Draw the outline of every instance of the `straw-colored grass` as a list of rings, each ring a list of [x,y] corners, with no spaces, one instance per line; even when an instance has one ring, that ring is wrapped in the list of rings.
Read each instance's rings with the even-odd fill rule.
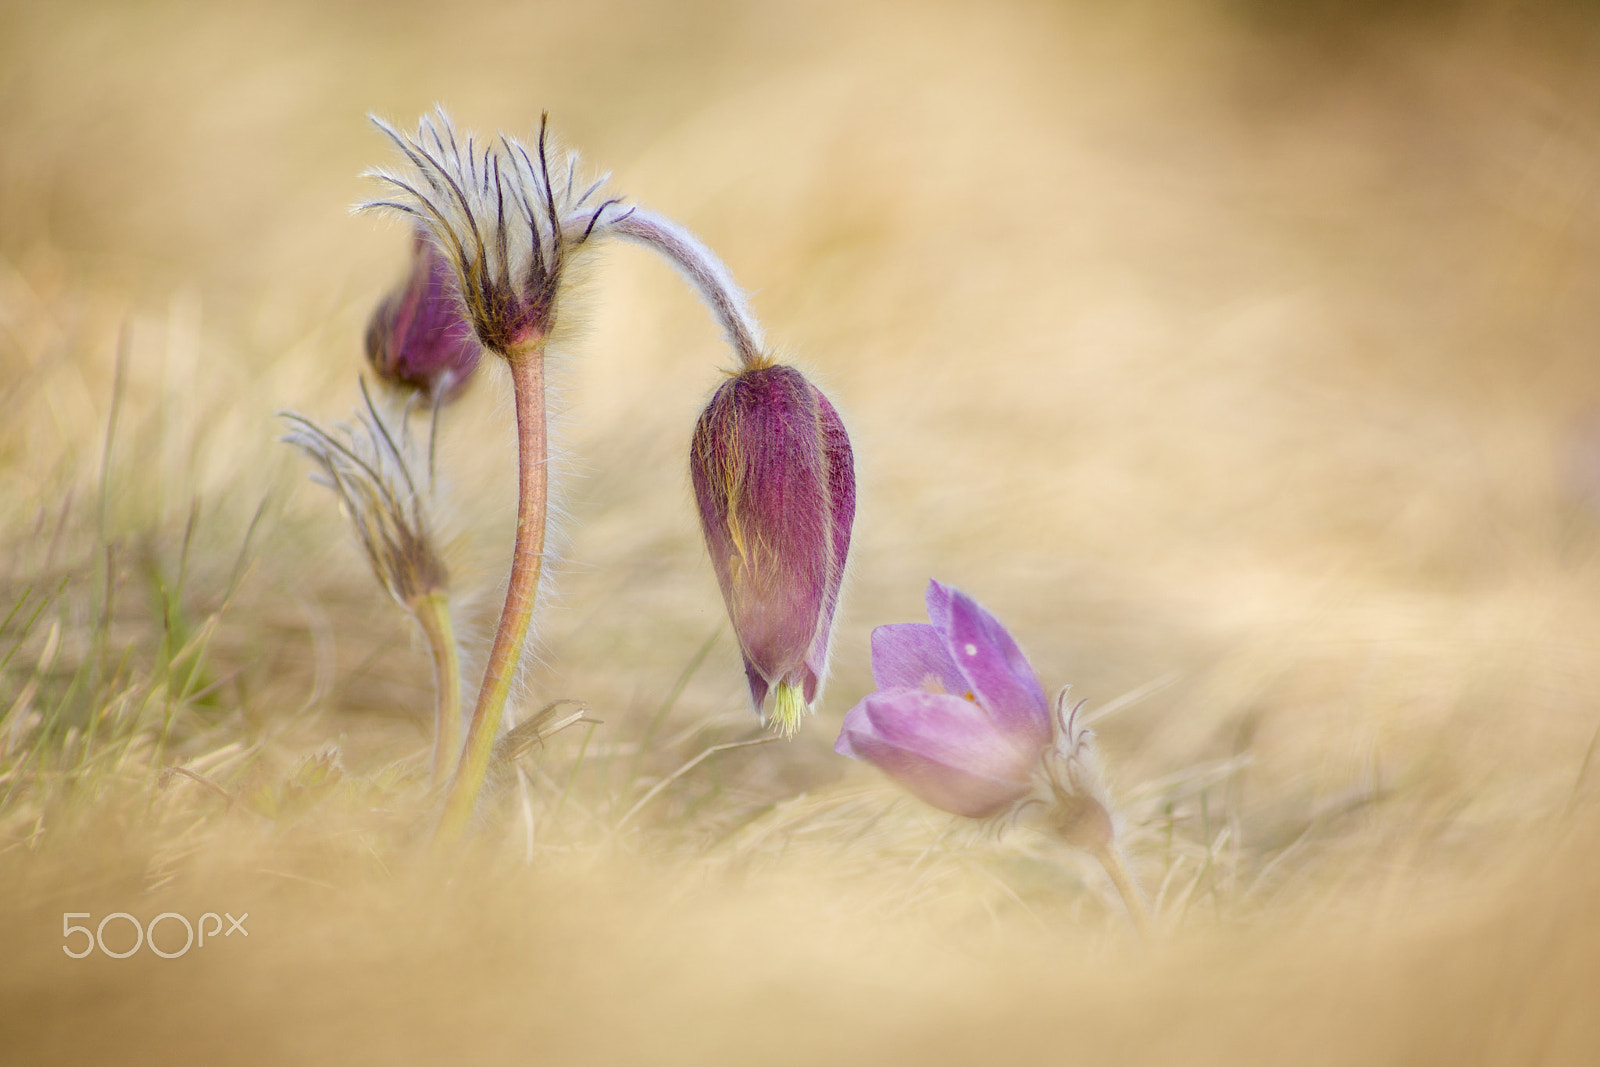
[[[7,1062],[1136,1063],[1590,1063],[1600,1043],[1600,370],[1600,20],[1580,4],[1277,5],[868,3],[841,4],[6,4],[0,46],[0,853],[0,1047]],[[687,490],[688,430],[729,359],[703,310],[670,272],[636,248],[609,248],[565,300],[559,340],[561,557],[515,712],[578,699],[592,717],[499,766],[467,849],[444,866],[428,848],[432,671],[422,639],[376,585],[334,500],[279,437],[282,408],[337,421],[353,410],[365,315],[403,268],[409,234],[347,213],[388,151],[365,112],[408,122],[437,100],[468,127],[530,133],[540,112],[623,192],[699,232],[748,288],[772,338],[823,385],[850,423],[862,498],[831,686],[797,740],[737,747],[758,735]],[[1045,680],[1088,699],[1160,940],[1141,949],[1108,881],[1084,858],[939,814],[830,748],[843,712],[870,688],[870,627],[918,618],[928,576],[961,586],[1007,622]],[[471,686],[503,591],[515,501],[508,381],[488,368],[441,421],[442,517]],[[249,929],[173,959],[64,956],[63,914],[229,912]]]

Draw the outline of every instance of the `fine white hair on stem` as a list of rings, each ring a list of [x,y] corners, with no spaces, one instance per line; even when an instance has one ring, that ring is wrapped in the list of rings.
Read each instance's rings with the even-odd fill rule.
[[[767,362],[762,332],[749,307],[746,296],[719,258],[692,233],[677,223],[646,209],[635,206],[607,223],[608,229],[615,234],[652,248],[675,265],[700,294],[725,331],[728,340],[746,369],[757,367]]]
[[[367,174],[390,186],[395,195],[362,203],[355,210],[394,210],[422,225],[458,271],[462,301],[483,345],[503,355],[530,331],[548,333],[562,270],[570,253],[606,228],[607,216],[623,213],[619,200],[598,197],[609,175],[580,180],[578,155],[568,152],[555,161],[545,114],[532,148],[504,134],[480,142],[474,134],[458,134],[446,111],[440,108],[420,120],[414,134],[407,134],[374,115],[371,120],[399,149],[407,165],[397,168],[375,168]]]

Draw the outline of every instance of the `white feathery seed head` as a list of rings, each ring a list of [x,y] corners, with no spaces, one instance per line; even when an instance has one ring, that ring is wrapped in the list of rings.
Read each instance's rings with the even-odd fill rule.
[[[423,227],[457,271],[464,310],[483,346],[508,358],[549,336],[562,272],[572,255],[631,211],[618,199],[600,196],[609,174],[592,179],[581,175],[578,154],[564,151],[557,160],[548,132],[548,114],[542,118],[537,140],[531,147],[504,134],[481,141],[472,133],[458,134],[445,111],[438,107],[409,134],[374,116],[371,120],[395,143],[404,158],[401,166],[375,168],[367,174],[389,185],[396,195],[359,204],[357,210],[383,209],[399,212]]]
[[[399,604],[412,610],[421,598],[447,593],[449,574],[429,513],[429,487],[413,469],[425,465],[427,459],[408,433],[409,421],[402,419],[399,437],[388,428],[362,383],[364,406],[358,409],[356,423],[336,425],[330,430],[295,412],[282,413],[292,426],[282,440],[299,448],[321,468],[317,480],[335,491],[379,580]]]

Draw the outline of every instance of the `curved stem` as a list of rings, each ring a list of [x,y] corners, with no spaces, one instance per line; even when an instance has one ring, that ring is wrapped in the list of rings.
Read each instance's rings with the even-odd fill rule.
[[[519,496],[517,528],[507,595],[459,765],[450,786],[436,840],[443,842],[458,840],[466,828],[485,777],[500,722],[530,625],[543,562],[548,486],[544,359],[544,340],[507,357],[513,379],[519,452]]]
[[[1148,912],[1141,892],[1122,859],[1119,851],[1114,844],[1092,850],[1119,892],[1128,913],[1142,940],[1148,945],[1153,941],[1153,932]]]
[[[637,206],[630,213],[607,225],[611,232],[650,247],[674,263],[698,291],[722,326],[745,369],[756,369],[768,363],[761,331],[745,297],[724,265],[713,252],[689,231],[671,220]]]
[[[417,600],[412,606],[414,616],[426,635],[432,654],[435,668],[437,721],[433,765],[433,782],[435,787],[443,785],[459,758],[462,733],[459,652],[454,636],[447,598],[439,593],[432,593]]]

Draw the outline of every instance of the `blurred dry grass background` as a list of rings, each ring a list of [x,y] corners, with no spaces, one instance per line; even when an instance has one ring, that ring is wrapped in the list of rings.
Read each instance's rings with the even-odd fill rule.
[[[1589,1063],[1600,1057],[1600,860],[1596,860],[1600,652],[1600,13],[1581,3],[670,3],[189,4],[5,4],[0,50],[0,736],[0,1045],[15,1062],[984,1062],[1032,1057],[1166,1063]],[[565,549],[525,702],[582,697],[606,725],[557,739],[490,803],[476,850],[445,876],[419,861],[419,769],[432,683],[422,651],[371,580],[330,500],[276,437],[282,407],[339,419],[351,410],[364,316],[401,269],[406,234],[346,213],[386,149],[363,113],[409,121],[437,101],[469,127],[528,132],[541,112],[627,195],[686,222],[725,257],[776,340],[824,384],[853,427],[863,500],[828,699],[798,741],[713,756],[618,827],[646,790],[710,744],[749,734],[734,650],[694,523],[683,460],[690,424],[726,360],[707,317],[672,275],[635,249],[606,250],[570,302],[562,354]],[[1009,623],[1049,686],[1071,682],[1093,709],[1136,695],[1100,727],[1141,874],[1170,939],[1141,954],[1095,873],[1026,839],[995,842],[922,807],[829,750],[841,715],[870,685],[868,631],[918,617],[928,575],[962,586]],[[488,633],[510,534],[512,453],[505,382],[488,379],[446,417],[442,447],[467,633]],[[62,957],[60,913],[249,911],[251,936],[173,960]]]

